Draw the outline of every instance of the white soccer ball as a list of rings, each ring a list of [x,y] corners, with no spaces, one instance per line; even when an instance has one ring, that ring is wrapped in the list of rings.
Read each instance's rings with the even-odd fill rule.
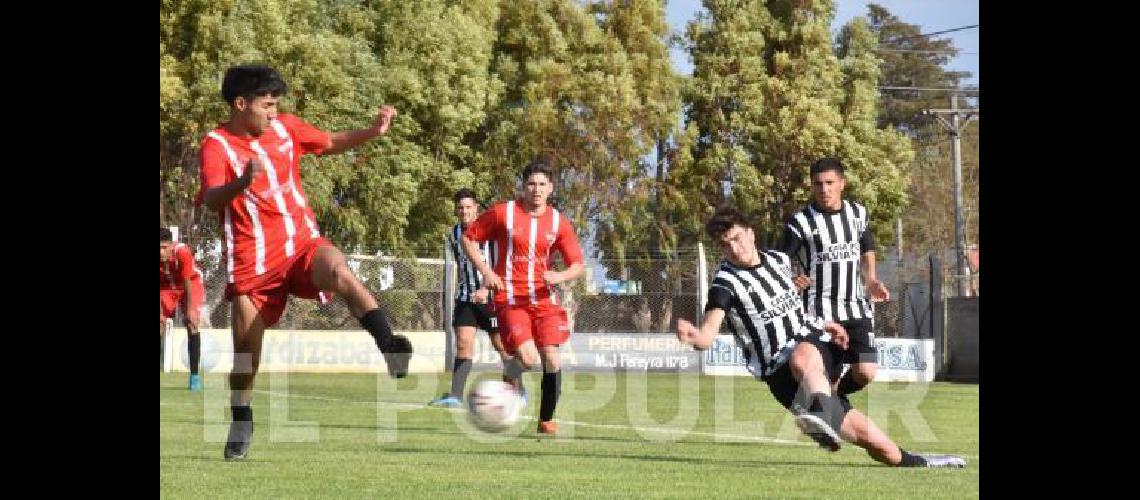
[[[470,419],[474,426],[486,432],[497,433],[507,430],[517,422],[520,414],[520,398],[516,390],[511,385],[499,380],[483,380],[476,384],[470,391],[467,397],[468,413]]]

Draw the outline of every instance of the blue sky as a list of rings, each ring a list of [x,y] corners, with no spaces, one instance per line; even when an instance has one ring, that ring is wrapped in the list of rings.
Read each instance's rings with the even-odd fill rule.
[[[884,7],[904,22],[919,25],[923,33],[928,33],[966,26],[979,24],[979,0],[877,0],[874,2]],[[972,72],[972,77],[962,82],[980,86],[979,61],[979,27],[938,36],[936,38],[950,38],[962,52],[947,65],[947,69]],[[672,28],[683,34],[687,22],[695,17],[696,13],[703,9],[701,0],[667,0],[667,19]],[[836,17],[831,30],[834,36],[840,27],[854,17],[866,15],[868,0],[838,0]],[[673,49],[672,57],[675,68],[682,74],[691,74],[692,66],[685,52]]]

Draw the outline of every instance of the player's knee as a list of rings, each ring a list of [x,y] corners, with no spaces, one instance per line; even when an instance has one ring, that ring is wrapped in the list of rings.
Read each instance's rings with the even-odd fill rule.
[[[821,367],[822,363],[818,352],[815,347],[809,344],[802,344],[796,347],[789,362],[793,373],[799,375],[813,371]]]
[[[525,370],[531,370],[535,368],[540,361],[538,358],[537,353],[524,349],[520,349],[516,356],[516,358]]]
[[[861,363],[854,367],[854,377],[860,384],[865,385],[871,382],[875,377],[877,373],[877,364],[867,363]]]

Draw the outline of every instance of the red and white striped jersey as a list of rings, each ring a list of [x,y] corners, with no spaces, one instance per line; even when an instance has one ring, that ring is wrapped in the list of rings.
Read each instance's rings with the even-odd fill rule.
[[[508,290],[496,291],[495,302],[499,304],[518,305],[559,305],[557,296],[542,278],[544,272],[551,269],[551,251],[558,251],[567,266],[583,261],[582,252],[574,230],[569,220],[557,210],[548,206],[546,211],[538,216],[532,216],[522,209],[522,204],[513,200],[494,205],[468,226],[464,233],[469,239],[480,242],[490,240],[496,241],[496,252],[494,270],[503,280]]]
[[[176,243],[170,259],[164,260],[160,258],[160,290],[183,290],[183,280],[189,279],[193,282],[201,283],[202,278],[201,271],[196,267],[192,251],[188,246],[182,243]]]
[[[232,182],[243,174],[246,165],[251,158],[257,158],[266,171],[229,203],[219,217],[225,236],[225,258],[229,283],[241,283],[285,264],[307,241],[320,235],[313,213],[302,190],[300,171],[300,157],[305,154],[322,152],[331,146],[331,135],[292,115],[280,113],[260,137],[238,137],[226,131],[224,123],[206,135],[201,148],[201,188],[197,201],[202,202],[206,190]]]

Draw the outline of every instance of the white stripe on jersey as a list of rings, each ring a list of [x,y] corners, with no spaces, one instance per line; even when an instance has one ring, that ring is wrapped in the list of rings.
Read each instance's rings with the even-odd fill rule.
[[[226,241],[226,256],[227,258],[226,265],[228,280],[231,284],[235,282],[234,275],[233,237],[231,212],[232,214],[232,210],[227,204],[224,214],[224,230]]]
[[[553,217],[552,226],[552,231],[556,239],[558,238],[558,232],[560,217],[558,210],[551,207],[550,208]],[[549,296],[552,304],[557,305],[558,303],[555,286],[548,286]],[[547,269],[552,269],[552,264],[550,257],[553,247],[553,242],[551,242],[547,249],[546,255]]]
[[[512,200],[507,202],[506,211],[506,225],[507,231],[506,246],[505,285],[507,289],[507,297],[509,305],[515,305],[513,287],[511,280],[513,264],[512,258],[513,250],[513,229],[515,201]]]
[[[255,237],[255,271],[258,276],[266,272],[265,261],[265,236],[259,218],[256,206],[248,197],[245,201],[246,208],[249,213]]]
[[[537,303],[535,285],[535,278],[534,274],[535,270],[536,242],[538,222],[538,217],[533,216],[529,216],[530,222],[528,241],[528,251],[527,284],[530,302],[532,305]]]
[[[294,145],[292,140],[284,126],[279,120],[275,120],[270,123],[274,129],[285,143],[288,151],[290,163],[288,167],[288,185],[289,191],[297,205],[303,209],[307,207],[307,203],[297,188],[296,184],[293,180]],[[310,235],[314,238],[319,237],[319,231],[311,218],[304,212],[303,218],[310,231]]]
[[[290,179],[293,177],[291,177],[292,163],[294,159],[294,145],[291,137],[288,133],[283,124],[278,120],[274,119],[271,123],[272,128],[274,129],[282,140],[285,147],[288,152],[290,163],[289,169]]]
[[[234,240],[232,226],[232,208],[228,203],[225,208],[224,223],[224,230],[226,237],[227,273],[229,283],[234,283],[234,257],[233,252]],[[229,159],[231,167],[237,177],[240,177],[242,173],[239,167],[236,154],[225,139],[218,133],[211,131],[207,135],[219,142],[222,146]]]
[[[265,174],[269,182],[270,189],[273,194],[273,198],[282,217],[286,229],[285,253],[286,257],[292,257],[294,253],[294,236],[296,232],[291,214],[286,204],[277,179],[276,168],[267,154],[260,144],[256,140],[251,142],[251,147],[258,155],[266,170]],[[288,174],[288,167],[285,172]]]

